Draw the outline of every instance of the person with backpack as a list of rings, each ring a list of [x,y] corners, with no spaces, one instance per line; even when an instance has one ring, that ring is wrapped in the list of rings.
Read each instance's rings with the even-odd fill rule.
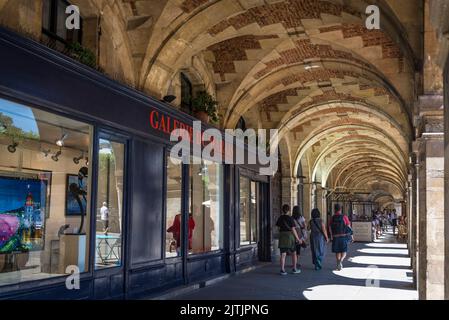
[[[279,227],[279,247],[281,255],[280,258],[280,263],[281,269],[280,274],[283,276],[288,274],[285,270],[285,263],[286,257],[288,253],[292,255],[292,262],[293,268],[292,273],[297,274],[301,272],[300,270],[296,269],[297,262],[296,245],[300,240],[295,228],[295,224],[292,217],[288,214],[290,210],[290,205],[284,204],[282,208],[282,215],[278,219],[275,226]]]
[[[334,214],[329,222],[329,228],[330,234],[332,241],[332,252],[336,254],[337,265],[336,269],[339,271],[343,269],[343,262],[346,256],[348,249],[348,241],[354,241],[354,239],[351,231],[350,222],[347,216],[343,215],[341,211],[342,211],[341,206],[337,203],[334,207]]]
[[[315,270],[321,270],[324,257],[326,250],[326,243],[330,241],[327,234],[325,225],[320,216],[320,210],[314,208],[311,213],[312,219],[309,221],[308,228],[311,232],[310,235],[310,243],[312,255],[312,261],[315,266]]]
[[[295,224],[295,228],[297,233],[300,240],[300,242],[296,243],[297,265],[300,269],[301,266],[299,261],[300,259],[301,248],[306,248],[307,246],[307,238],[306,221],[303,215],[301,214],[299,206],[294,206],[292,212],[292,217]]]

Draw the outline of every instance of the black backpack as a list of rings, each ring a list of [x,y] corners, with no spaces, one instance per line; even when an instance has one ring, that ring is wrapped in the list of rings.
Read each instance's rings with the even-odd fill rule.
[[[341,234],[345,234],[346,232],[346,226],[343,217],[342,213],[341,215],[335,215],[332,217],[331,230],[333,235]]]

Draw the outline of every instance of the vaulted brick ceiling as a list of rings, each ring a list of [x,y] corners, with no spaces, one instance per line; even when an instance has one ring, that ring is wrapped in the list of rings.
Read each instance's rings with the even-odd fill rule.
[[[407,39],[419,36],[402,24],[397,5],[389,5],[393,0],[377,1],[381,9],[381,30],[368,30],[365,26],[365,10],[371,1],[353,0],[157,0],[86,0],[92,7],[103,8],[108,6],[122,26],[122,42],[132,61],[134,86],[160,97],[168,93],[178,71],[192,69],[194,58],[201,62],[201,70],[195,70],[203,80],[211,79],[219,101],[223,127],[233,128],[241,116],[252,126],[280,129],[284,176],[295,176],[299,165],[311,181],[321,180],[322,185],[332,188],[343,186],[352,189],[375,188],[388,185],[388,192],[399,198],[403,196],[407,174],[407,162],[412,132],[411,118],[415,89],[414,72],[419,49],[414,40],[410,44]],[[353,162],[358,165],[347,168]]]

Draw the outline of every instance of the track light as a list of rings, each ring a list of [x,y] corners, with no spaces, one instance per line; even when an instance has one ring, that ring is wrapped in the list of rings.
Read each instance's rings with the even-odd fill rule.
[[[68,135],[67,133],[63,133],[60,139],[56,140],[55,143],[57,146],[62,147],[64,146],[64,140],[66,139]]]
[[[82,154],[80,156],[76,157],[73,158],[73,162],[76,164],[79,164],[80,160],[84,158],[84,152],[82,152]]]
[[[10,153],[15,153],[16,151],[16,147],[17,149],[18,143],[16,142],[11,143],[13,144],[8,145],[8,147],[7,148]]]
[[[50,149],[43,149],[41,150],[45,157],[49,157],[48,156],[51,151]]]
[[[56,162],[59,160],[59,157],[62,153],[61,149],[59,150],[53,155],[52,155],[51,159]]]

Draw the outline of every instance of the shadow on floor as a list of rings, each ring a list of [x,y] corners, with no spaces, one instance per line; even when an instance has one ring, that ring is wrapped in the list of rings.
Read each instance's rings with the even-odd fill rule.
[[[342,271],[335,271],[335,258],[331,251],[331,245],[326,246],[328,250],[322,271],[315,271],[311,259],[310,248],[302,252],[300,260],[302,273],[297,275],[291,274],[284,276],[279,275],[279,267],[277,261],[253,271],[227,279],[214,285],[209,286],[175,298],[181,300],[299,300],[304,299],[317,300],[414,300],[418,298],[417,292],[413,288],[409,257],[404,253],[407,248],[405,244],[396,243],[390,231],[379,240],[373,243],[357,243],[351,244],[346,262]]]

